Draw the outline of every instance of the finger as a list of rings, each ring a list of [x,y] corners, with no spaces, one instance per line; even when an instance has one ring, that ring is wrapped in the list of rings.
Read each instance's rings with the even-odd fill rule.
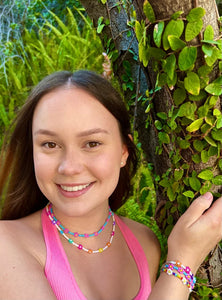
[[[195,199],[187,210],[182,216],[181,218],[180,218],[182,222],[186,223],[187,227],[191,225],[199,219],[203,214],[210,206],[212,203],[213,199],[213,195],[209,192],[208,192],[203,195],[200,196],[196,199]]]

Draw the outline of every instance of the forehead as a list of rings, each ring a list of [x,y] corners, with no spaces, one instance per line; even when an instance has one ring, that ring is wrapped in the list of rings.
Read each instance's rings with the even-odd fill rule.
[[[50,129],[67,126],[78,130],[89,129],[93,126],[111,127],[118,128],[118,123],[114,116],[95,98],[83,90],[75,87],[70,88],[64,88],[58,89],[43,96],[40,100],[35,109],[33,117],[33,130],[37,127],[50,127]]]

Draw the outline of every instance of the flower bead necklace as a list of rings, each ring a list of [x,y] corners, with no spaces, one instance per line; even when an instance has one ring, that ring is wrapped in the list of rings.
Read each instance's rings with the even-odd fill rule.
[[[72,232],[70,231],[61,224],[55,216],[52,209],[52,204],[50,203],[46,206],[48,206],[48,210],[50,214],[54,221],[52,222],[56,224],[60,227],[60,228],[65,234],[69,234],[75,237],[83,237],[87,238],[90,237],[97,236],[103,231],[109,220],[112,214],[110,207],[109,208],[109,214],[107,219],[101,228],[96,232],[89,234],[80,234],[77,232]]]
[[[82,244],[78,244],[76,243],[70,238],[65,234],[71,232],[63,226],[61,225],[60,221],[56,219],[52,210],[52,205],[50,202],[46,207],[46,212],[53,225],[55,226],[59,233],[67,239],[69,243],[75,246],[80,250],[82,250],[88,253],[89,254],[101,253],[110,247],[112,243],[115,232],[115,220],[114,213],[109,208],[109,215],[106,221],[99,231],[97,232],[98,234],[95,233],[91,234],[84,234],[72,233],[74,237],[85,237],[98,236],[99,233],[103,230],[111,216],[112,216],[113,221],[112,225],[112,229],[111,236],[109,242],[106,243],[105,247],[94,250],[85,248]]]

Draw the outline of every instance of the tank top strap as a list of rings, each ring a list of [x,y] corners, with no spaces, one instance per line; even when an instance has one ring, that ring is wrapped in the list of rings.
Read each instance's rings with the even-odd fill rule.
[[[149,270],[147,259],[143,249],[135,235],[133,233],[127,225],[122,221],[120,217],[116,216],[115,217],[116,221],[122,233],[131,252],[137,265],[138,270],[139,272],[141,284],[140,289],[137,295],[134,299],[135,300],[147,299],[151,291],[151,284]]]
[[[74,278],[71,268],[64,250],[59,237],[57,230],[51,223],[47,215],[46,209],[43,209],[42,214],[42,225],[45,241],[47,253],[45,268],[45,275],[51,286],[54,293],[59,300],[77,300],[87,300],[79,288]]]

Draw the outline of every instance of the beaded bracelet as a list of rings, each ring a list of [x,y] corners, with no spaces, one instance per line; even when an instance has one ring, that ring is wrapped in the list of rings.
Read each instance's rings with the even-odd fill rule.
[[[192,273],[189,267],[187,265],[186,267],[182,265],[179,261],[173,262],[175,261],[168,261],[170,262],[166,262],[161,269],[162,272],[164,272],[169,275],[172,275],[178,278],[182,281],[182,283],[188,286],[190,292],[192,291],[194,287],[196,282],[196,278],[195,277]],[[176,272],[172,271],[175,270]]]

